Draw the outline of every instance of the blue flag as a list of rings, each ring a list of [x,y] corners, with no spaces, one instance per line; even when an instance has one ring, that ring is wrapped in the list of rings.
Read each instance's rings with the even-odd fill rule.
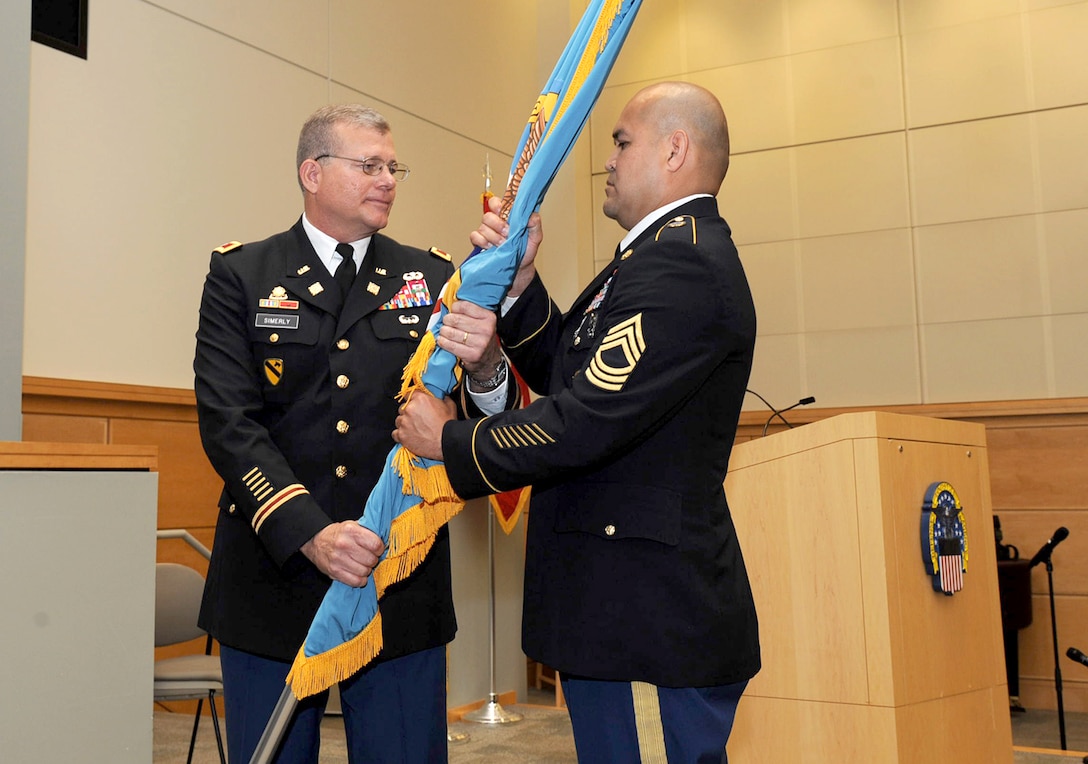
[[[459,380],[457,357],[437,347],[435,339],[451,304],[461,299],[495,310],[510,287],[526,247],[529,216],[538,209],[547,190],[585,124],[639,9],[642,0],[591,0],[530,115],[517,150],[503,198],[501,214],[509,224],[508,240],[496,247],[473,251],[445,286],[420,345],[405,369],[401,397],[405,399],[414,394],[448,395]],[[364,508],[360,523],[386,540],[387,549],[366,586],[355,588],[334,581],[320,606],[287,680],[295,697],[301,700],[355,674],[377,656],[382,648],[380,601],[386,588],[410,575],[431,549],[438,530],[462,509],[463,501],[453,492],[441,462],[416,457],[397,445],[391,450],[381,475]]]

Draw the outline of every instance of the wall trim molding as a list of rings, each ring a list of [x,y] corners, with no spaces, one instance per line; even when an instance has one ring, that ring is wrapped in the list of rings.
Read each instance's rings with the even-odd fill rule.
[[[136,411],[153,409],[156,415],[139,418],[162,418],[162,413],[174,410],[179,421],[195,421],[195,392],[190,389],[23,376],[23,412],[59,415],[92,413],[101,414],[103,406],[129,407]],[[875,405],[854,407],[799,407],[785,414],[790,423],[797,426],[843,414],[872,410],[948,419],[983,422],[988,426],[1022,426],[1027,419],[1041,425],[1070,425],[1088,422],[1088,397],[1057,398],[922,404]],[[756,428],[760,431],[772,412],[756,408],[741,412],[740,427],[744,429]],[[784,427],[776,417],[767,431],[775,431]],[[188,409],[192,411],[191,417],[183,412]]]
[[[71,380],[23,376],[22,413],[62,416],[101,416],[110,414],[127,418],[196,422],[195,394],[192,390],[117,383]]]
[[[988,428],[1022,427],[1028,425],[1036,427],[1074,426],[1088,423],[1088,397],[1035,399],[926,404],[879,405],[858,407],[817,408],[812,406],[800,407],[783,414],[794,427],[842,414],[869,411],[878,411],[982,423]],[[738,435],[757,438],[773,412],[753,409],[741,412]],[[786,428],[776,416],[768,429],[768,434]]]

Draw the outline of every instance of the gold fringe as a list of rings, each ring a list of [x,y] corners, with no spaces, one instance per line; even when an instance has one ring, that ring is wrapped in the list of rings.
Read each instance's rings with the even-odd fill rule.
[[[379,610],[365,628],[352,639],[313,657],[307,657],[302,646],[287,677],[287,682],[298,700],[314,695],[351,676],[375,658],[383,647],[381,614]]]
[[[420,469],[422,462],[406,448],[402,447],[394,454],[392,466],[397,475],[402,476],[402,493],[406,495],[413,494],[410,483],[410,476],[413,470]]]
[[[425,389],[422,380],[422,376],[436,347],[436,341],[434,335],[428,331],[423,334],[416,349],[402,371],[402,385],[397,397],[403,402],[407,400],[415,389]]]
[[[419,496],[422,501],[399,514],[391,521],[387,556],[373,573],[379,599],[387,587],[405,578],[423,561],[433,544],[439,530],[463,509],[465,503],[452,490],[443,464],[437,464],[425,469],[416,464],[411,464],[407,472],[401,473],[406,485],[412,486],[405,492]]]
[[[388,587],[407,578],[424,560],[435,542],[438,531],[463,509],[464,503],[452,490],[443,465],[437,464],[424,470],[413,465],[407,478],[420,488],[415,493],[421,497],[421,502],[407,509],[391,522],[387,555],[372,574],[379,603]],[[301,647],[287,679],[296,698],[303,699],[319,692],[351,676],[375,658],[383,648],[380,609],[372,621],[354,638],[325,652],[308,658]]]
[[[388,587],[407,578],[424,560],[435,542],[438,531],[463,509],[464,503],[454,492],[442,463],[424,469],[421,460],[402,447],[394,456],[393,468],[402,479],[404,494],[420,496],[421,502],[403,512],[391,522],[387,556],[371,573],[379,603]],[[383,648],[380,610],[356,637],[322,653],[308,658],[301,647],[286,680],[296,698],[300,700],[322,691],[351,676],[377,656]],[[436,346],[434,336],[427,331],[404,370],[399,398],[403,401],[418,391],[430,394],[422,382],[422,375]]]

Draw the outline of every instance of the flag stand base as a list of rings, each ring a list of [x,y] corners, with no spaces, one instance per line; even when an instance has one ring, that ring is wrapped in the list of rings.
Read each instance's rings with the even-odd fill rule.
[[[498,703],[496,694],[491,693],[488,702],[479,708],[462,716],[462,720],[480,723],[493,724],[511,723],[522,720],[523,716],[516,712],[506,710]]]
[[[479,708],[462,716],[462,720],[480,723],[495,724],[517,722],[523,718],[521,714],[505,710],[498,702],[496,690],[496,657],[495,640],[496,636],[495,603],[495,513],[489,505],[488,512],[489,585],[490,592],[489,601],[489,625],[490,689],[488,702]]]

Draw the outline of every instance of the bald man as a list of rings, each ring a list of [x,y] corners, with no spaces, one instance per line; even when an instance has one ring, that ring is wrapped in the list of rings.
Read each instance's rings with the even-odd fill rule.
[[[581,762],[726,762],[725,748],[740,695],[760,667],[756,611],[723,485],[753,356],[756,320],[750,291],[727,223],[718,214],[716,198],[729,164],[727,122],[720,103],[709,91],[686,83],[661,83],[642,90],[624,107],[613,132],[614,149],[607,163],[605,214],[627,229],[613,259],[563,315],[550,299],[533,265],[542,234],[534,218],[525,257],[503,309],[497,330],[514,365],[541,397],[524,409],[458,421],[446,407],[421,395],[401,410],[394,438],[417,453],[444,460],[455,491],[467,498],[533,484],[526,554],[522,645],[528,657],[559,670]],[[479,246],[497,245],[507,233],[501,220],[490,212],[470,238]]]

